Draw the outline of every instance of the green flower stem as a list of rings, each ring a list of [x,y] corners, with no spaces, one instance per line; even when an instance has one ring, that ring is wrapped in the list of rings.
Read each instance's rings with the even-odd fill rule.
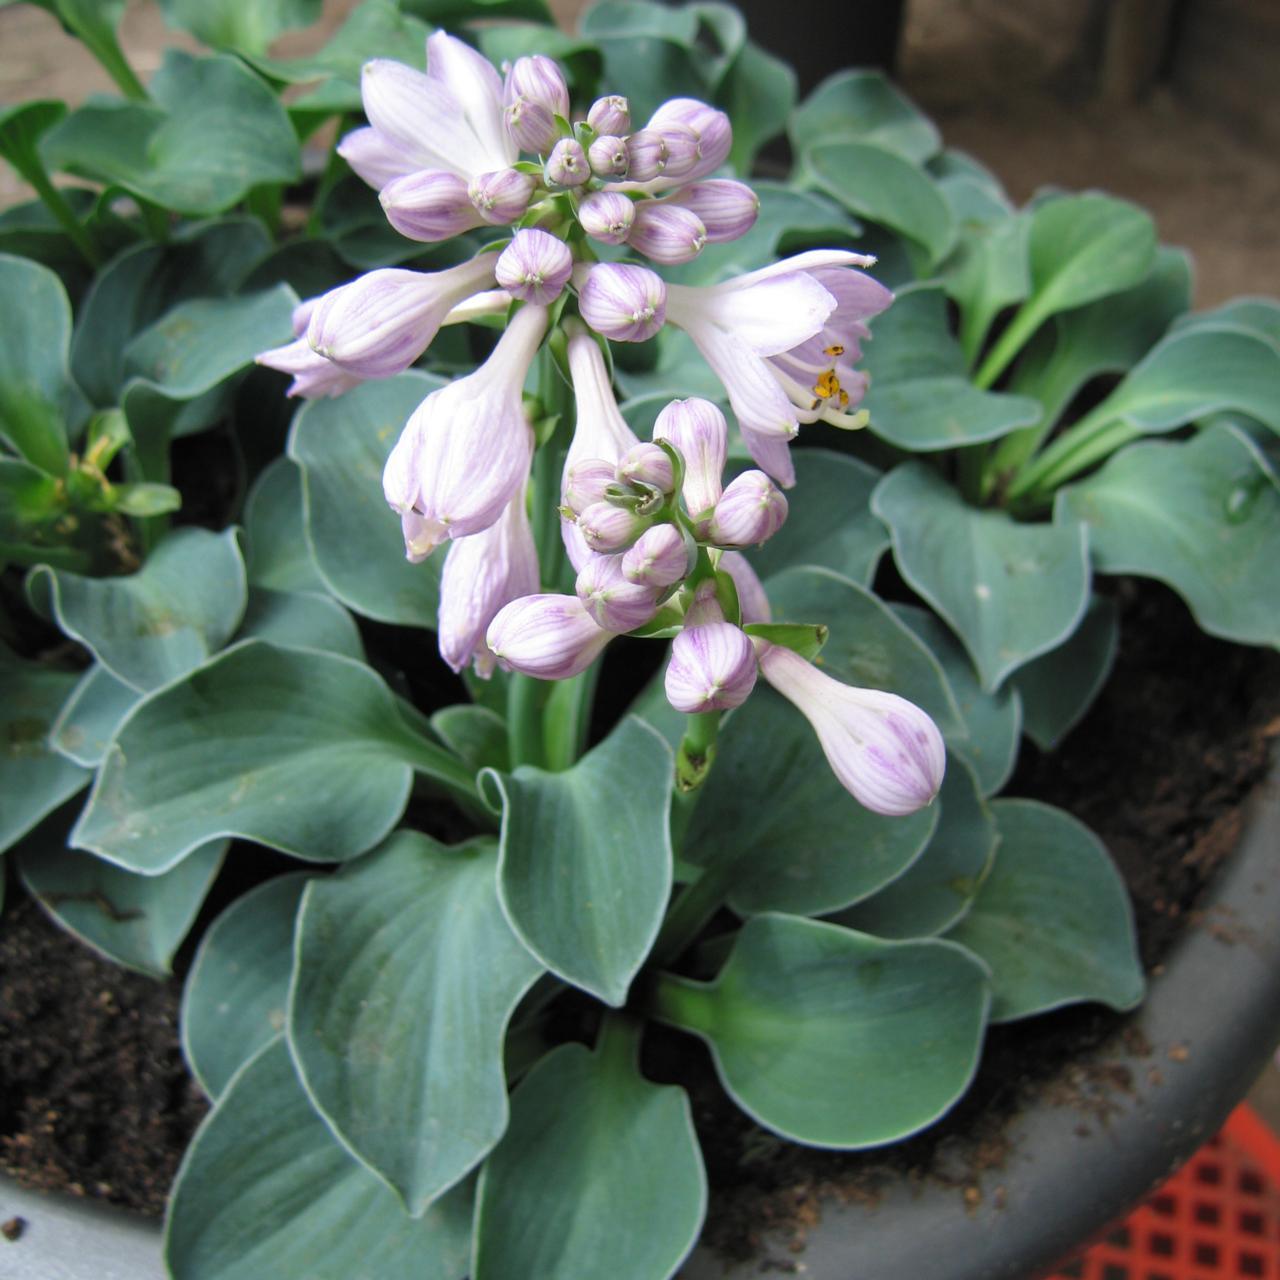
[[[102,254],[88,231],[81,223],[61,192],[52,182],[35,146],[21,148],[21,153],[11,156],[12,162],[23,178],[37,193],[41,200],[90,266],[96,270],[102,266],[103,260]]]
[[[693,943],[723,903],[732,885],[734,868],[732,859],[726,859],[723,863],[706,868],[697,880],[685,886],[668,912],[651,953],[649,963],[658,967],[672,963]]]
[[[542,717],[550,687],[548,683],[514,671],[509,677],[507,703],[507,722],[510,764],[513,769],[522,764],[543,768],[546,764]]]
[[[596,1051],[602,1061],[613,1069],[612,1074],[620,1074],[634,1071],[637,1062],[640,1042],[643,1031],[643,1021],[622,1011],[609,1010],[602,1020],[596,1042]]]
[[[661,1022],[695,1032],[702,1030],[710,1023],[710,992],[706,985],[669,973],[663,972],[654,975],[645,992],[645,1003],[649,1014]]]
[[[77,21],[60,7],[60,15],[69,25],[112,79],[125,97],[135,101],[145,102],[149,100],[149,95],[129,64],[117,40],[108,28],[93,29],[87,24]]]
[[[1024,505],[1042,505],[1061,483],[1103,459],[1117,448],[1140,434],[1126,423],[1117,421],[1105,413],[1086,414],[1016,475],[1009,486],[1007,496],[1010,502]]]
[[[974,377],[974,383],[980,390],[987,390],[992,386],[1040,325],[1043,319],[1037,306],[1027,302],[1014,316],[986,357]]]
[[[555,682],[546,701],[543,734],[544,756],[547,768],[553,772],[571,768],[585,748],[590,715],[601,664],[597,662],[572,679]]]
[[[687,715],[685,733],[677,752],[676,761],[676,786],[678,792],[692,792],[702,784],[714,761],[715,749],[722,713],[716,711]]]

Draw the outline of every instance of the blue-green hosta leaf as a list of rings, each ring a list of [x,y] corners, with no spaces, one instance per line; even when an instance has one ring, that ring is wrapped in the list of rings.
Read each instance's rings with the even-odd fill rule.
[[[289,988],[294,961],[294,925],[302,894],[311,877],[305,873],[291,873],[274,878],[242,895],[223,911],[203,935],[184,986],[181,1013],[182,1044],[185,1060],[205,1093],[215,1102],[240,1066],[284,1030]]]
[[[655,1015],[696,1034],[709,1044],[720,1079],[739,1106],[765,1127],[809,1146],[852,1149],[882,1145],[917,1132],[939,1118],[966,1090],[978,1062],[990,997],[989,975],[984,965],[965,949],[943,940],[885,941],[827,923],[783,915],[762,915],[746,922],[722,971],[709,985],[665,974],[657,993]]]
[[[1020,695],[1012,683],[991,694],[981,688],[971,661],[954,635],[934,613],[916,606],[894,604],[893,611],[927,647],[941,666],[960,713],[963,732],[949,732],[947,738],[948,750],[962,757],[975,772],[984,796],[994,795],[1002,789],[1012,772],[1017,759],[1023,714]]]
[[[1081,1001],[1097,1000],[1124,1011],[1141,1001],[1145,985],[1137,950],[1131,908],[1125,886],[1100,841],[1082,824],[1061,810],[1031,800],[997,800],[993,805],[1000,841],[997,857],[968,914],[948,936],[981,957],[991,967],[994,995],[991,1020],[1006,1021]]]
[[[849,140],[875,143],[916,163],[924,163],[940,149],[940,137],[936,126],[878,70],[857,69],[839,72],[823,81],[793,113],[788,129],[794,151],[799,154],[820,141]]]
[[[756,687],[748,701],[725,723],[719,738],[714,766],[702,788],[683,843],[682,857],[728,883],[728,904],[742,916],[781,909],[798,915],[816,915],[835,910],[870,895],[904,872],[926,847],[939,816],[934,806],[906,817],[886,817],[867,810],[844,789],[830,769],[814,731],[799,711],[768,687]]]
[[[997,848],[997,833],[993,816],[983,797],[976,776],[965,761],[951,757],[938,801],[942,816],[923,854],[899,877],[870,898],[837,914],[833,920],[848,927],[885,938],[912,938],[939,934],[952,927],[968,910]]]
[[[731,63],[716,92],[715,102],[730,115],[733,122],[733,146],[728,160],[737,174],[750,174],[755,156],[763,144],[783,131],[797,98],[797,76],[789,65],[752,42],[747,42]]]
[[[62,631],[85,645],[112,675],[142,693],[154,689],[195,668],[225,644],[238,627],[245,608],[247,587],[234,529],[218,535],[198,527],[174,530],[156,547],[141,570],[126,577],[92,578],[42,567],[34,570],[28,581],[33,598],[46,605]]]
[[[237,638],[260,638],[282,647],[324,650],[362,661],[365,655],[359,632],[352,617],[343,607],[327,595],[278,591],[250,586],[245,614]]]
[[[883,526],[870,512],[870,495],[881,474],[857,459],[823,449],[793,450],[798,492],[804,499],[791,504],[784,527],[764,545],[747,553],[752,565],[763,579],[791,566],[810,565],[825,567],[864,586],[869,586],[879,560],[890,543]]]
[[[263,52],[275,37],[285,30],[310,25],[320,18],[321,0],[159,0],[167,22],[172,26],[186,30],[206,45],[251,54]]]
[[[121,869],[89,853],[67,847],[66,839],[74,814],[69,812],[41,825],[15,852],[15,863],[25,887],[63,928],[118,964],[159,978],[170,974],[173,956],[192,924],[222,864],[228,842],[218,839],[198,848],[171,870],[159,876],[144,876]]]
[[[824,140],[806,147],[801,158],[804,168],[818,186],[855,214],[884,226],[915,243],[923,252],[927,267],[941,262],[956,241],[956,223],[950,208],[929,175],[916,164],[882,145],[864,142]]]
[[[1037,422],[1040,416],[1040,405],[1026,397],[981,391],[971,384],[966,373],[964,355],[950,332],[945,291],[940,283],[922,283],[899,290],[891,307],[871,322],[873,341],[868,344],[862,364],[872,380],[862,405],[870,412],[870,430],[895,446],[912,451],[931,451],[992,440],[1018,427]]]
[[[1074,521],[1052,525],[1016,524],[1004,513],[970,508],[931,466],[916,461],[897,467],[876,487],[871,508],[889,526],[896,562],[904,578],[947,622],[958,635],[977,668],[985,691],[995,691],[1009,673],[1062,642],[1075,630],[1086,608],[1090,585],[1086,524]]]
[[[306,1276],[307,1280],[461,1280],[468,1273],[473,1189],[468,1183],[443,1198],[421,1219],[408,1218],[390,1190],[342,1149],[306,1098],[284,1041],[277,1037],[238,1071],[188,1147],[172,1192],[166,1228],[165,1259],[172,1275],[201,1280],[262,1280],[266,1277]]]
[[[49,166],[117,186],[164,207],[192,215],[212,213],[227,209],[258,184],[294,181],[300,175],[299,144],[285,110],[268,87],[236,58],[222,54],[199,58],[172,48],[148,87],[152,99],[146,103],[105,100],[81,106],[45,137],[42,149]]]
[[[1172,325],[1176,329],[1225,325],[1248,330],[1280,346],[1280,301],[1266,297],[1244,297],[1233,299],[1210,311],[1183,315]]]
[[[69,454],[67,418],[76,396],[67,368],[72,314],[63,284],[51,270],[23,259],[0,254],[0,294],[6,301],[0,312],[0,437],[29,463],[55,475],[66,473]]]
[[[487,707],[474,704],[461,703],[446,707],[434,713],[430,719],[431,726],[443,742],[474,770],[489,768],[508,770],[510,766],[509,738],[506,722],[499,714]]]
[[[61,710],[78,683],[77,673],[61,671],[19,659],[0,645],[0,851],[9,847],[87,783],[90,774],[52,748],[50,735]]]
[[[1096,474],[1059,492],[1054,518],[1086,521],[1097,571],[1105,573],[1133,573],[1162,580],[1185,599],[1204,631],[1243,643],[1280,645],[1280,593],[1276,589],[1276,567],[1280,549],[1280,496],[1273,475],[1256,443],[1239,429],[1222,421],[1184,442],[1144,441],[1121,450]]]
[[[344,861],[370,849],[388,833],[403,811],[415,768],[461,794],[471,791],[471,772],[442,748],[419,735],[384,682],[366,665],[332,653],[284,649],[250,639],[139,702],[112,742],[72,841],[132,870],[153,875],[168,869],[198,845],[222,835],[248,838],[310,861]]]
[[[420,565],[407,562],[399,520],[388,508],[381,489],[384,463],[413,410],[445,380],[431,375],[408,373],[389,380],[363,384],[338,399],[312,401],[296,416],[287,452],[303,473],[303,500],[306,537],[312,559],[331,593],[356,613],[382,621],[435,629],[438,604],[438,584],[443,552]]]
[[[247,574],[250,585],[283,592],[323,593],[327,589],[313,562],[304,534],[302,480],[298,467],[287,457],[279,457],[266,467],[250,490],[244,508]]]
[[[54,750],[84,768],[97,768],[117,727],[141,697],[138,690],[120,680],[98,662],[87,669],[63,706],[51,730],[50,743]]]
[[[1011,682],[1022,702],[1025,733],[1044,751],[1052,750],[1082,718],[1109,677],[1117,650],[1119,637],[1118,611],[1113,599],[1095,594],[1078,630],[1062,645],[1023,667]]]
[[[642,1078],[630,1056],[568,1043],[539,1061],[514,1094],[510,1128],[484,1167],[477,1192],[473,1280],[579,1280],[605,1269],[618,1280],[653,1280],[674,1275],[697,1239],[706,1205],[706,1180],[686,1094],[676,1086],[658,1086]]]
[[[560,977],[619,1007],[656,937],[671,889],[672,859],[668,822],[673,775],[672,752],[656,731],[631,716],[569,770],[554,774],[523,765],[510,774],[483,774],[488,793],[503,805],[499,882],[503,910],[521,940],[539,960]]]
[[[497,848],[487,839],[449,849],[418,833],[404,831],[336,876],[314,882],[307,890],[298,920],[295,970],[289,1008],[289,1042],[308,1094],[344,1144],[396,1191],[414,1217],[463,1177],[493,1148],[507,1126],[507,1091],[503,1068],[503,1037],[514,1007],[544,970],[512,932],[502,914],[496,889]]]

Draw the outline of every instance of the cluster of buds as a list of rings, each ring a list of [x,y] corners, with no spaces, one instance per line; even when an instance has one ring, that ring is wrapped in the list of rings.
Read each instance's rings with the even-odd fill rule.
[[[564,680],[586,669],[616,634],[629,633],[673,638],[665,688],[672,706],[695,717],[741,706],[761,674],[812,721],[836,775],[855,796],[880,813],[905,813],[929,801],[940,784],[944,755],[938,731],[923,712],[890,694],[841,686],[789,645],[785,627],[770,626],[766,595],[742,551],[775,535],[788,514],[783,490],[795,483],[788,444],[805,422],[860,427],[866,378],[856,368],[869,320],[891,302],[891,294],[862,271],[874,259],[842,250],[809,251],[706,288],[668,284],[650,265],[598,261],[595,245],[621,246],[659,266],[688,262],[710,244],[733,240],[751,229],[760,206],[750,186],[715,174],[732,150],[726,114],[691,98],[672,99],[634,130],[626,98],[602,97],[575,123],[564,75],[549,57],[523,57],[500,73],[468,45],[440,31],[428,38],[426,72],[383,59],[365,65],[362,89],[369,124],[344,137],[338,151],[376,189],[391,225],[410,239],[434,243],[477,228],[498,227],[507,238],[446,271],[378,270],[297,307],[293,343],[259,355],[259,362],[293,375],[290,395],[338,396],[364,379],[394,376],[421,358],[442,326],[504,313],[510,318],[494,350],[478,369],[429,394],[409,419],[385,466],[383,492],[401,520],[407,557],[416,563],[448,542],[441,583],[438,643],[448,664],[487,677],[496,665],[534,677]],[[618,409],[599,341],[648,341],[668,323],[685,332],[720,379],[755,467],[724,482],[728,424],[717,406],[705,400],[674,401],[660,413],[650,442],[637,439]],[[577,574],[574,594],[544,594],[526,502],[537,435],[523,392],[533,360],[554,328],[562,332],[575,400],[575,427],[562,474],[563,546]]]

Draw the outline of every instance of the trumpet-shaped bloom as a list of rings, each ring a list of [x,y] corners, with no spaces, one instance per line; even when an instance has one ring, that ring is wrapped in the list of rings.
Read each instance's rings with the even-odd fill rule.
[[[366,378],[389,377],[406,369],[426,350],[453,307],[493,283],[497,254],[485,254],[447,270],[431,273],[391,268],[375,270],[322,296],[310,315],[307,337],[314,351],[350,373]]]
[[[547,327],[547,309],[528,304],[517,312],[489,359],[473,373],[431,393],[414,412],[387,461],[382,479],[388,504],[403,515],[413,512],[422,518],[410,556],[421,556],[446,539],[475,534],[495,523],[527,477],[533,449],[532,431],[523,411],[522,391],[527,372]]]
[[[866,419],[849,413],[865,384],[851,369],[850,360],[860,355],[860,339],[868,334],[864,320],[887,307],[893,295],[855,268],[871,264],[875,259],[838,249],[807,252],[709,288],[669,285],[667,291],[666,317],[687,332],[725,387],[752,456],[762,468],[787,488],[795,479],[786,445],[803,423],[822,419],[840,426],[860,426]]]
[[[537,592],[540,584],[537,555],[526,510],[524,486],[520,487],[496,522],[481,532],[454,540],[450,545],[441,577],[438,628],[439,649],[443,658],[456,673],[472,662],[479,677],[489,678],[495,661],[484,640],[486,630],[500,609],[511,601]]]
[[[586,669],[615,634],[599,627],[578,597],[546,593],[525,596],[502,607],[485,633],[488,647],[502,668],[543,679],[561,680],[570,678]]]
[[[755,638],[760,668],[767,681],[802,712],[815,730],[827,760],[842,785],[869,810],[891,816],[907,815],[930,803],[941,785],[945,769],[945,747],[941,734],[929,716],[909,701],[890,693],[847,686],[824,673],[791,650]]]
[[[663,682],[668,700],[676,710],[691,714],[730,709],[741,705],[751,693],[757,677],[757,659],[751,640],[741,629],[727,622],[721,621],[686,627],[675,637]]]

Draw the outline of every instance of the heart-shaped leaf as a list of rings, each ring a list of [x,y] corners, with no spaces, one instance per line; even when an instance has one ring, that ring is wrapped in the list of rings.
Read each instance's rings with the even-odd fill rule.
[[[747,921],[717,979],[708,985],[664,973],[655,995],[655,1016],[700,1036],[710,1047],[720,1079],[738,1105],[766,1128],[807,1145],[846,1149],[877,1146],[915,1133],[940,1117],[967,1089],[979,1057],[991,993],[986,967],[964,948],[943,940],[885,941],[828,923],[781,915],[760,915]]]
[[[994,992],[992,1021],[1007,1021],[1080,1001],[1097,1000],[1124,1011],[1141,1001],[1145,985],[1137,949],[1131,908],[1125,886],[1100,841],[1085,826],[1061,810],[1030,800],[997,800],[993,805],[1000,841],[997,857],[968,914],[948,936],[978,955],[991,967]]]
[[[54,750],[84,768],[97,768],[118,726],[140,698],[139,691],[118,679],[99,663],[95,663],[84,674],[64,704],[51,730],[50,743]]]
[[[619,1280],[653,1280],[674,1275],[697,1239],[706,1205],[706,1180],[686,1094],[679,1087],[654,1085],[641,1077],[630,1055],[568,1043],[538,1062],[513,1095],[510,1128],[484,1167],[477,1192],[473,1280],[576,1280],[597,1273],[607,1257],[609,1272]]]
[[[872,498],[872,510],[889,526],[897,567],[909,584],[945,619],[962,641],[979,672],[984,690],[995,691],[1010,672],[1061,643],[1078,626],[1088,602],[1090,576],[1085,523],[1072,521],[1052,525],[1016,523],[1002,512],[970,508],[933,468],[917,461],[897,467],[880,482]]]
[[[307,1099],[283,1040],[277,1037],[238,1071],[188,1147],[171,1195],[166,1229],[165,1258],[170,1274],[207,1280],[261,1280],[268,1276],[306,1276],[308,1280],[352,1280],[360,1275],[385,1280],[461,1280],[468,1273],[473,1190],[469,1183],[442,1199],[421,1219],[407,1216],[391,1191],[342,1149]]]
[[[844,139],[875,143],[916,163],[924,163],[940,149],[940,138],[937,127],[878,70],[860,69],[839,72],[823,81],[793,113],[788,132],[797,155],[820,141]]]
[[[245,615],[237,638],[260,638],[282,647],[325,650],[359,660],[364,658],[363,645],[357,628],[350,614],[339,604],[326,595],[277,591],[251,586]]]
[[[113,676],[140,692],[152,690],[195,668],[225,643],[238,627],[247,601],[244,568],[233,529],[219,535],[197,527],[174,530],[154,550],[141,570],[126,577],[92,578],[40,566],[27,579],[31,597],[47,609],[64,633],[84,644]]]
[[[251,585],[281,592],[324,593],[327,587],[315,567],[304,534],[302,480],[298,467],[288,458],[280,457],[264,468],[245,500],[244,521],[247,541],[246,558],[248,580]]]
[[[503,1037],[513,1009],[543,971],[504,921],[496,890],[497,851],[489,840],[447,849],[417,832],[398,832],[381,849],[307,890],[298,920],[297,959],[289,1009],[289,1043],[310,1097],[344,1144],[398,1193],[413,1217],[465,1176],[499,1140],[507,1125],[507,1092],[503,1069]]]
[[[668,902],[673,874],[668,818],[674,773],[671,751],[659,735],[642,721],[628,716],[601,743],[565,772],[551,773],[523,765],[510,774],[489,772],[481,776],[495,809],[500,801],[503,811],[498,891],[508,920],[528,949],[555,974],[617,1007],[624,1003],[630,984],[651,949]]]
[[[186,1062],[207,1096],[216,1101],[238,1068],[284,1030],[289,988],[294,960],[294,926],[302,894],[311,877],[305,873],[291,873],[268,880],[233,901],[205,931],[184,985],[181,1014],[182,1044]]]
[[[1185,599],[1204,631],[1243,643],[1280,645],[1280,595],[1275,586],[1277,557],[1280,553],[1280,496],[1274,475],[1256,443],[1238,427],[1218,422],[1186,442],[1148,441],[1129,445],[1094,476],[1060,491],[1054,519],[1086,521],[1097,570],[1104,573],[1135,573],[1165,582]]]
[[[321,12],[321,0],[160,0],[168,25],[188,31],[204,44],[250,54],[263,52],[274,38],[286,29],[308,26],[317,21]]]
[[[741,174],[750,174],[756,154],[764,143],[781,133],[795,104],[798,90],[796,72],[785,62],[748,40],[733,60],[716,91],[715,102],[728,113],[733,122],[733,146],[729,159],[735,171]]]
[[[400,523],[388,508],[382,492],[382,469],[409,416],[426,396],[445,382],[438,377],[410,372],[386,381],[365,383],[338,399],[312,401],[296,416],[287,451],[302,472],[305,530],[314,563],[331,593],[356,613],[382,621],[435,629],[438,604],[438,587],[442,553],[417,566],[406,561]]]

